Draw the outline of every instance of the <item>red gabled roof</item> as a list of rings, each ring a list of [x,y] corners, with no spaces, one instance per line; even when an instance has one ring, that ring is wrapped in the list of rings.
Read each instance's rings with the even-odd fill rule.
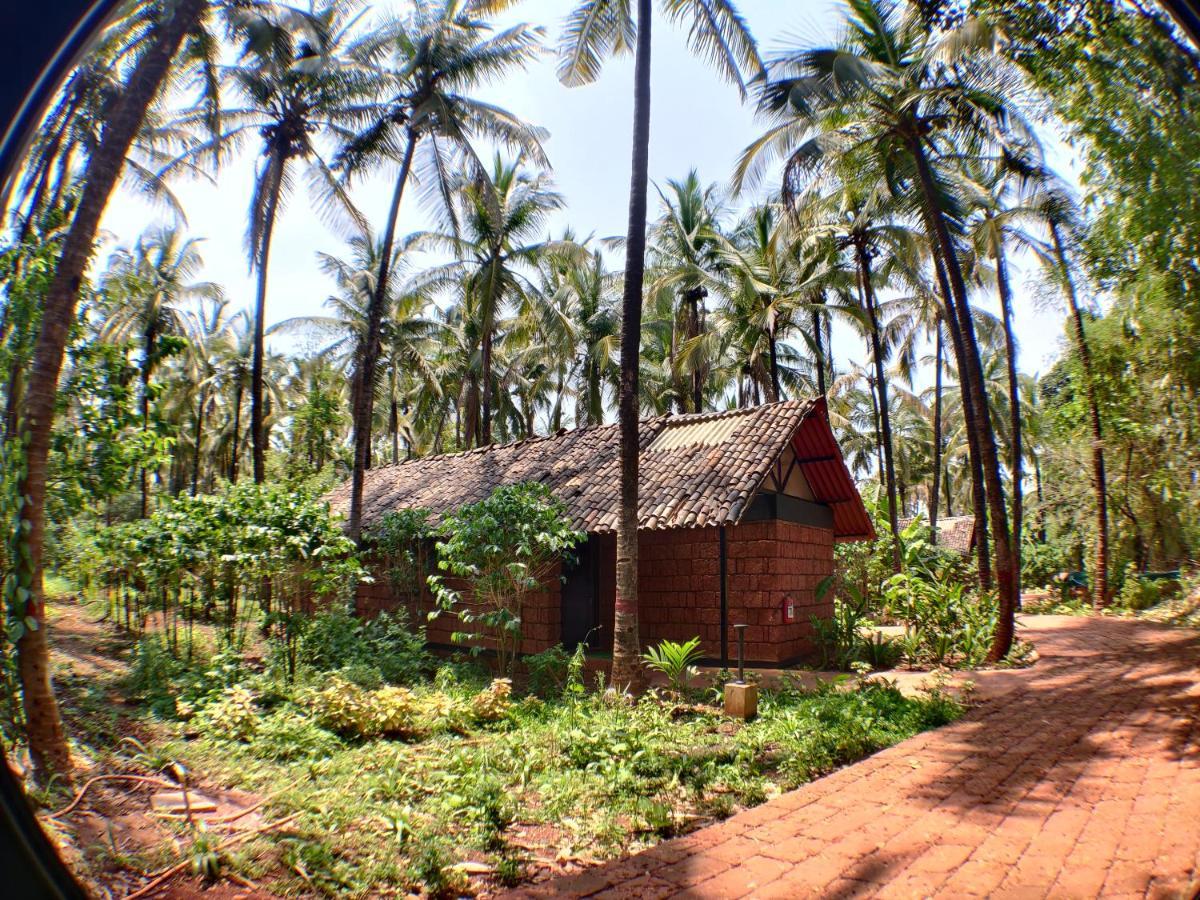
[[[843,541],[872,536],[870,523],[829,426],[824,399],[791,401],[717,413],[662,416],[640,422],[639,523],[642,529],[661,530],[734,524],[741,520],[770,469],[792,440],[816,500],[833,508],[835,536]],[[481,500],[500,485],[526,481],[542,482],[563,502],[578,529],[595,533],[613,532],[616,527],[619,499],[618,426],[606,425],[460,453],[421,458],[368,470],[364,487],[364,527],[369,528],[390,510],[425,507],[437,518],[465,504]],[[327,495],[335,511],[346,512],[349,498],[348,483]]]
[[[792,438],[792,446],[802,473],[817,501],[830,507],[833,512],[835,538],[840,541],[861,540],[874,540],[876,533],[855,482],[848,469],[828,421],[826,401],[822,398],[814,402],[812,410],[796,430]]]

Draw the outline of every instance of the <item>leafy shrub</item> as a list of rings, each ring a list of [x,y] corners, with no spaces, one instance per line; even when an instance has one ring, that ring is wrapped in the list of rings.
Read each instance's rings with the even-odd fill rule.
[[[1164,587],[1174,591],[1178,586],[1171,582],[1158,582],[1140,577],[1135,564],[1131,563],[1126,567],[1123,583],[1115,599],[1115,606],[1121,609],[1135,612],[1147,609],[1160,603],[1164,596]]]
[[[870,639],[862,641],[860,650],[862,661],[868,664],[873,670],[886,670],[894,668],[901,660],[904,654],[902,646],[897,642],[888,638],[879,632],[875,632]]]
[[[643,657],[646,666],[659,672],[666,676],[671,690],[677,695],[682,695],[686,689],[688,678],[699,674],[696,665],[703,656],[699,637],[694,637],[681,644],[667,640],[662,641],[655,647],[649,648]]]
[[[388,737],[408,738],[446,731],[463,732],[475,725],[498,721],[506,716],[511,706],[511,683],[506,679],[496,679],[486,688],[472,695],[455,695],[436,690],[415,694],[407,688],[389,685],[373,690],[368,690],[334,675],[324,687],[309,691],[302,696],[302,702],[321,726],[343,736],[361,739]]]
[[[157,716],[169,716],[175,713],[175,693],[172,686],[174,682],[185,670],[185,665],[172,654],[160,635],[146,635],[138,642],[126,681],[126,686],[132,695],[143,700]]]
[[[396,599],[409,601],[414,617],[416,613],[415,600],[420,596],[427,569],[428,543],[435,535],[430,519],[430,511],[422,507],[387,512],[377,524],[367,533],[366,537],[375,553],[379,556],[393,589]]]
[[[520,645],[525,598],[540,589],[553,563],[570,559],[572,548],[585,537],[573,528],[564,507],[545,485],[529,482],[499,487],[482,501],[462,507],[443,521],[440,531],[444,539],[437,544],[439,569],[467,582],[471,601],[466,603],[457,591],[448,587],[440,575],[428,579],[441,608],[456,615],[468,628],[478,626],[493,639],[501,675],[511,676]],[[451,639],[464,643],[479,635],[455,631]]]
[[[540,697],[546,698],[560,694],[566,685],[571,658],[561,644],[557,644],[544,651],[523,657],[523,661],[528,673],[528,687],[530,692]]]
[[[340,747],[340,743],[334,735],[319,726],[309,717],[291,708],[284,708],[262,719],[254,735],[252,746],[254,754],[260,758],[281,761],[324,758],[330,755]]]
[[[219,700],[208,705],[199,714],[199,720],[202,730],[220,739],[248,742],[254,737],[259,725],[259,717],[254,694],[246,688],[240,685],[227,688]]]
[[[902,643],[906,654],[914,663],[941,665],[978,666],[986,658],[998,617],[998,607],[993,594],[972,596],[963,584],[941,581],[927,573],[905,571],[893,576],[885,583],[885,598],[889,612],[905,622],[906,633]]]
[[[819,654],[821,668],[848,671],[852,663],[862,658],[864,641],[861,632],[872,624],[867,614],[866,600],[856,587],[845,583],[835,598],[833,615],[828,619],[813,617],[814,639]],[[833,579],[825,579],[818,588],[817,594],[820,598],[835,585]]]
[[[361,619],[344,610],[335,610],[314,616],[300,637],[299,660],[317,671],[343,671],[351,681],[360,681],[355,675],[366,678],[363,686],[369,686],[371,678],[366,669],[374,669],[382,680],[393,684],[414,685],[427,677],[433,667],[433,657],[427,648],[424,628],[412,628],[405,610],[382,614],[371,620]]]
[[[336,670],[335,674],[343,680],[367,690],[374,690],[383,686],[384,680],[380,669],[376,666],[360,662],[355,662]]]
[[[510,708],[511,684],[510,679],[495,679],[490,686],[473,697],[471,701],[471,711],[477,721],[482,722],[493,722],[503,718]]]
[[[324,688],[307,693],[302,699],[320,725],[338,734],[355,737],[375,736],[373,711],[369,692],[358,686],[334,676]]]

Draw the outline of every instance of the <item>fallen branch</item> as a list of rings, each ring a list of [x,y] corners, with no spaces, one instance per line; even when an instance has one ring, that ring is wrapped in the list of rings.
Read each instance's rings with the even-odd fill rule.
[[[259,809],[272,799],[268,797],[243,810],[226,816],[205,820],[207,825],[217,825],[230,823],[242,818]]]
[[[185,860],[155,875],[150,882],[136,891],[126,896],[124,900],[133,900],[148,895],[185,869],[191,864],[191,860]],[[242,833],[232,838],[219,847],[219,851],[227,850],[246,842],[251,838],[269,831],[277,829],[289,824],[299,817],[302,813],[295,813],[273,823],[270,823],[252,831]]]
[[[172,789],[181,787],[180,785],[155,778],[146,776],[119,774],[107,774],[93,777],[86,782],[69,805],[62,809],[49,815],[50,819],[57,819],[70,813],[77,807],[90,788],[98,782],[108,780],[119,780],[134,781]]]

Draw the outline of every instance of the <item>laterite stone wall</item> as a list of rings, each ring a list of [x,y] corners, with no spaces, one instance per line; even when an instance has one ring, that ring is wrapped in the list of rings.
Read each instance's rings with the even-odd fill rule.
[[[786,663],[808,656],[814,651],[812,618],[832,616],[832,599],[817,601],[814,591],[821,580],[833,572],[833,532],[777,519],[728,527],[727,532],[727,583],[730,662],[736,660],[736,634],[732,625],[745,623],[747,660],[759,663]],[[664,639],[680,641],[699,635],[708,658],[720,658],[720,573],[718,528],[641,533],[639,540],[639,599],[643,643],[651,644]],[[784,602],[791,597],[795,619],[784,624]]]
[[[427,614],[435,608],[435,602],[427,586],[423,586],[419,605],[414,609],[409,598],[397,598],[388,578],[378,565],[368,562],[367,567],[374,574],[375,583],[359,585],[356,595],[356,611],[359,616],[373,617],[384,611],[393,611],[402,607],[416,614],[418,622],[426,627],[427,639],[433,644],[452,645],[452,633],[465,630],[455,614],[443,612],[432,621],[427,621]],[[543,579],[544,589],[527,597],[523,616],[522,653],[537,653],[558,643],[561,636],[559,578],[562,568],[556,563]],[[465,585],[451,578],[446,578],[448,585],[462,591]],[[490,639],[480,641],[485,646],[490,646]]]
[[[814,653],[812,618],[832,616],[832,600],[817,601],[814,591],[822,579],[834,572],[833,532],[778,519],[731,526],[727,529],[728,643],[731,665],[736,659],[736,624],[746,623],[746,658],[753,663],[783,664],[809,657]],[[668,531],[643,531],[639,537],[639,608],[642,644],[646,647],[665,639],[683,641],[699,635],[706,657],[716,660],[720,655],[720,575],[718,531],[717,527]],[[556,565],[543,581],[547,588],[528,599],[524,618],[523,653],[537,653],[561,641],[560,567]],[[600,624],[598,646],[610,651],[615,580],[615,542],[610,534],[600,540],[599,590]],[[370,616],[405,605],[396,599],[387,577],[372,565],[376,581],[358,587],[357,614]],[[445,613],[426,625],[429,641],[450,646],[452,632],[461,628],[454,616]],[[435,605],[426,587],[417,611],[422,619]],[[793,622],[784,623],[784,604],[790,597],[794,611]]]

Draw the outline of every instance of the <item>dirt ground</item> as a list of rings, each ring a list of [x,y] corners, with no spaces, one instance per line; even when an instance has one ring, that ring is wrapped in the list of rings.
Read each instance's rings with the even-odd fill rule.
[[[57,687],[62,697],[64,720],[75,743],[78,770],[69,803],[56,796],[50,809],[39,811],[39,818],[86,889],[96,897],[119,898],[132,896],[253,900],[272,896],[251,883],[223,881],[209,886],[186,865],[147,891],[163,875],[179,868],[178,860],[189,856],[192,826],[188,824],[188,809],[179,812],[155,810],[153,796],[182,790],[181,778],[188,781],[188,801],[206,809],[190,813],[193,824],[226,843],[269,825],[260,808],[263,798],[243,791],[227,790],[204,782],[203,777],[173,769],[155,773],[157,761],[142,750],[155,744],[158,735],[144,722],[133,717],[119,688],[119,680],[127,671],[131,642],[72,597],[61,597],[50,603],[51,642]]]

